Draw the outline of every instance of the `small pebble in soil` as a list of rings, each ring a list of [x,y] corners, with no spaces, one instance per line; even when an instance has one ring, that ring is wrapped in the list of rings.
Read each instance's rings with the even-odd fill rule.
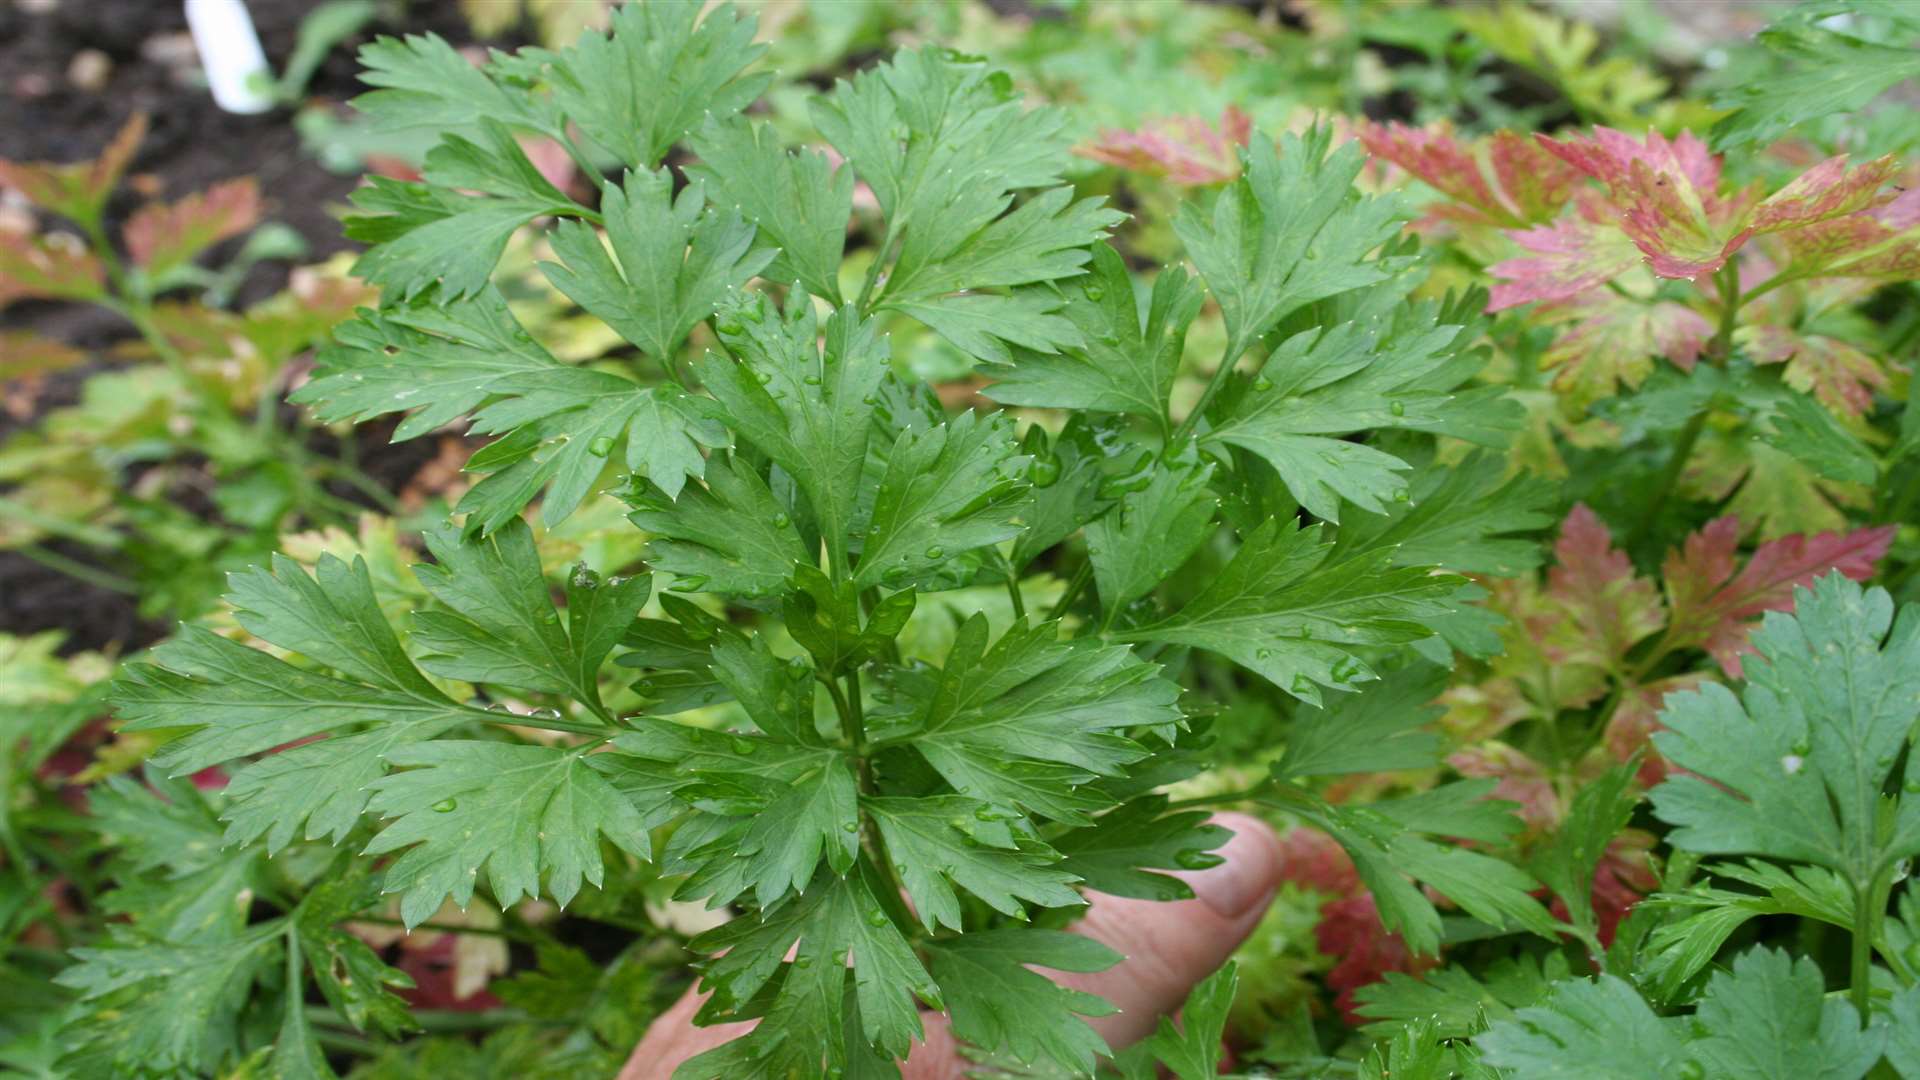
[[[112,74],[113,62],[107,54],[99,50],[90,48],[77,51],[69,63],[66,74],[67,81],[74,87],[84,92],[97,92],[105,88]]]

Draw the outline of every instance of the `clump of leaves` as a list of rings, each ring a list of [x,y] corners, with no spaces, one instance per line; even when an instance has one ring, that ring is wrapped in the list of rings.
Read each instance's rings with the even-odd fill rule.
[[[1431,740],[1392,740],[1368,754],[1339,734],[1353,724],[1389,736],[1419,721],[1346,695],[1385,674],[1430,689],[1414,666],[1485,638],[1457,621],[1475,589],[1450,569],[1516,574],[1531,563],[1507,534],[1538,526],[1538,489],[1504,483],[1494,457],[1448,469],[1438,441],[1503,447],[1520,413],[1475,380],[1482,295],[1410,301],[1422,276],[1400,202],[1352,190],[1364,156],[1322,130],[1249,143],[1240,177],[1178,222],[1198,276],[1173,266],[1140,283],[1103,237],[1121,216],[1063,183],[1069,148],[1059,113],[1027,107],[985,62],[933,49],[900,53],[814,100],[813,123],[840,158],[793,149],[742,111],[764,87],[751,22],[722,7],[631,5],[570,49],[499,55],[475,68],[432,36],[371,44],[364,110],[381,124],[442,131],[420,181],[377,180],[358,195],[359,273],[383,288],[296,395],[327,421],[400,414],[399,439],[466,417],[487,442],[467,465],[481,474],[414,572],[429,599],[395,627],[366,563],[322,556],[311,573],[287,558],[232,578],[235,620],[273,653],[191,626],[130,671],[115,694],[124,728],[173,735],[154,757],[163,770],[232,769],[217,811],[232,858],[339,846],[369,890],[329,914],[346,920],[386,892],[410,926],[481,895],[503,909],[534,896],[601,909],[641,865],[731,919],[694,940],[706,1023],[758,1020],[752,1032],[681,1067],[680,1077],[890,1075],[940,1009],[957,1037],[1000,1061],[1085,1074],[1108,1049],[1084,1020],[1109,1008],[1029,969],[1098,970],[1118,957],[1063,930],[1090,890],[1164,900],[1189,894],[1169,870],[1207,867],[1226,833],[1155,791],[1198,768],[1205,702],[1178,681],[1196,655],[1298,708],[1300,729],[1267,794],[1339,838],[1392,923],[1422,952],[1437,948],[1442,925],[1424,881],[1486,925],[1559,933],[1526,871],[1452,841],[1501,837],[1517,824],[1478,780],[1376,808],[1331,805],[1298,781],[1431,759]],[[249,1047],[239,1015],[263,994],[283,1009],[282,1051],[324,1071],[303,1026],[302,905],[290,897],[285,922],[139,923],[63,977],[83,994],[76,1045],[118,1068],[214,1070]],[[527,226],[548,229],[548,280],[633,345],[633,359],[586,368],[563,363],[524,329],[491,280],[502,245]],[[643,573],[607,577],[583,565],[552,585],[524,510],[558,523],[610,490],[650,541]],[[1045,425],[985,406],[953,413],[889,357],[888,326],[923,324],[979,363],[995,402],[1053,412]],[[545,184],[519,147],[524,132],[622,161],[590,207]],[[1228,341],[1192,408],[1173,401],[1187,332],[1208,296],[1221,309]],[[950,637],[924,650],[903,634],[930,601],[960,610]],[[1163,1032],[1150,1051],[1171,1062],[1207,1060],[1205,1027]],[[204,1005],[186,1025],[165,1005],[191,987]],[[864,263],[844,259],[850,223],[874,241]],[[660,163],[681,143],[697,158],[680,179]],[[989,618],[982,593],[1004,594],[1011,618]],[[855,214],[855,181],[872,190],[876,214]]]
[[[18,192],[43,216],[44,230],[0,228],[0,309],[24,300],[93,304],[123,321],[136,339],[97,354],[23,330],[0,335],[0,381],[30,410],[45,376],[97,360],[145,361],[87,377],[77,404],[47,410],[0,445],[0,544],[100,588],[140,595],[145,614],[200,614],[218,598],[216,567],[242,565],[265,554],[282,525],[294,518],[331,523],[351,520],[363,509],[336,489],[392,505],[389,495],[350,464],[313,455],[301,435],[280,429],[274,411],[288,362],[317,343],[368,294],[359,286],[313,271],[297,271],[290,289],[241,311],[226,310],[232,294],[258,260],[299,255],[305,246],[287,231],[259,226],[265,205],[253,177],[235,178],[175,200],[142,204],[110,238],[108,204],[144,139],[147,120],[137,113],[95,160],[68,163],[0,161],[0,185]],[[219,520],[181,508],[180,488],[209,486]],[[217,244],[246,234],[247,240],[217,271],[201,264]]]

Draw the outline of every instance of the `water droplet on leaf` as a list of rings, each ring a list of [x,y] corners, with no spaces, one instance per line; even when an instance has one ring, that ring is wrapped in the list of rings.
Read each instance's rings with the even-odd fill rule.
[[[443,813],[451,812],[457,808],[457,800],[451,797],[437,801],[431,805],[434,812]]]
[[[587,448],[589,454],[595,457],[605,458],[612,449],[614,441],[611,437],[603,435],[592,438],[589,442]]]

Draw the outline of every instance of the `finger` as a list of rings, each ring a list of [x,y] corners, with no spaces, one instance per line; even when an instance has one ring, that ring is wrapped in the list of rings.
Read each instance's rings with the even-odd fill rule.
[[[1171,903],[1095,895],[1085,917],[1071,929],[1109,946],[1124,957],[1122,962],[1099,973],[1047,973],[1062,985],[1098,995],[1118,1007],[1119,1013],[1089,1021],[1116,1050],[1151,1034],[1159,1018],[1178,1009],[1194,985],[1221,966],[1259,923],[1280,883],[1282,859],[1277,836],[1266,823],[1245,814],[1225,813],[1214,816],[1213,823],[1233,830],[1235,836],[1217,852],[1226,861],[1207,870],[1176,873],[1196,892],[1192,899]]]

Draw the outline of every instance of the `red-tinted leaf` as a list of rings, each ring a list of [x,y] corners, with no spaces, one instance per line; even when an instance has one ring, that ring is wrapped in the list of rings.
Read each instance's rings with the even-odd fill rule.
[[[40,376],[75,366],[84,361],[87,354],[59,341],[27,331],[0,331],[0,382]]]
[[[1148,121],[1137,130],[1105,129],[1096,142],[1075,149],[1077,154],[1112,166],[1149,175],[1162,175],[1185,187],[1228,183],[1240,175],[1239,149],[1247,144],[1251,130],[1251,119],[1237,107],[1228,106],[1217,127],[1200,118],[1189,116],[1161,118]]]
[[[1872,406],[1874,391],[1888,388],[1891,379],[1879,360],[1859,348],[1835,338],[1816,334],[1804,335],[1788,326],[1762,325],[1742,328],[1738,338],[1750,359],[1759,364],[1785,364],[1784,382],[1814,396],[1834,412],[1858,416]]]
[[[1497,780],[1491,797],[1516,803],[1527,833],[1538,836],[1549,831],[1564,817],[1565,809],[1551,779],[1541,765],[1530,756],[1502,742],[1488,741],[1460,749],[1448,755],[1447,763],[1463,776]]]
[[[1541,145],[1577,169],[1606,185],[1621,227],[1645,256],[1648,267],[1663,277],[1691,279],[1716,271],[1753,231],[1744,225],[1745,199],[1722,199],[1719,194],[1720,162],[1697,137],[1685,131],[1672,141],[1652,130],[1639,142],[1619,131],[1596,126],[1591,137],[1576,137],[1561,141],[1538,135]]]
[[[66,237],[37,237],[0,229],[0,309],[19,299],[95,299],[103,295],[104,274],[100,263],[76,241]]]
[[[1583,409],[1592,402],[1617,395],[1621,387],[1637,388],[1653,369],[1655,357],[1662,357],[1687,370],[1692,368],[1713,331],[1708,319],[1683,304],[1664,300],[1644,301],[1603,288],[1590,290],[1571,299],[1542,305],[1534,314],[1541,321],[1565,324],[1542,356],[1542,366],[1555,371],[1554,385],[1572,409]]]
[[[1346,851],[1327,833],[1312,828],[1294,827],[1280,837],[1282,881],[1331,896],[1345,896],[1361,888],[1358,873]]]
[[[1362,125],[1357,134],[1370,153],[1407,171],[1450,198],[1453,204],[1436,209],[1436,215],[1468,222],[1518,228],[1548,221],[1571,196],[1580,174],[1521,134],[1505,130],[1472,142],[1462,142],[1445,122],[1425,129],[1395,123]]]
[[[144,113],[135,113],[96,160],[63,164],[43,162],[20,163],[0,160],[0,184],[14,188],[37,206],[85,224],[97,221],[104,205],[146,133],[147,119]]]
[[[1894,537],[1895,526],[1784,537],[1760,545],[1736,576],[1734,569],[1742,527],[1737,517],[1718,518],[1684,540],[1682,548],[1669,552],[1663,571],[1672,614],[1671,638],[1673,645],[1704,647],[1731,677],[1741,678],[1740,656],[1748,651],[1747,636],[1753,620],[1767,610],[1790,610],[1795,587],[1809,585],[1817,577],[1835,569],[1855,580],[1867,580]]]
[[[1390,932],[1383,924],[1371,894],[1361,894],[1328,902],[1321,907],[1321,920],[1314,929],[1318,951],[1338,960],[1326,977],[1327,985],[1336,991],[1335,1003],[1346,1022],[1356,1026],[1368,1019],[1356,1012],[1355,994],[1360,988],[1380,981],[1389,971],[1417,975],[1438,964],[1435,958],[1415,956],[1398,933]]]
[[[1666,626],[1666,615],[1653,584],[1637,576],[1627,555],[1613,548],[1610,533],[1597,516],[1583,504],[1576,504],[1568,515],[1555,546],[1557,564],[1548,574],[1548,594],[1568,617],[1548,643],[1548,652],[1561,662],[1588,664],[1615,671],[1631,646]]]
[[[1643,753],[1636,779],[1641,786],[1650,788],[1666,778],[1672,768],[1650,743],[1651,735],[1663,729],[1659,716],[1664,700],[1669,694],[1695,689],[1708,678],[1704,673],[1692,672],[1625,688],[1603,735],[1603,743],[1607,753],[1615,762],[1624,762],[1637,753]]]
[[[156,277],[188,262],[213,244],[251,229],[260,219],[261,204],[257,186],[251,176],[224,182],[170,204],[150,204],[137,211],[125,226],[124,237],[132,262]]]
[[[1656,838],[1641,830],[1629,829],[1612,839],[1596,866],[1590,898],[1598,922],[1597,935],[1603,948],[1610,946],[1619,923],[1634,906],[1659,884],[1648,857]],[[1569,914],[1565,904],[1556,896],[1551,906],[1552,915],[1565,921]]]
[[[1911,189],[1884,204],[1780,234],[1788,255],[1789,269],[1798,276],[1854,277],[1883,280],[1909,280],[1920,276],[1920,188]]]
[[[1565,301],[1599,287],[1643,261],[1638,247],[1615,226],[1604,203],[1589,192],[1574,199],[1574,210],[1549,225],[1507,234],[1515,243],[1533,255],[1506,260],[1491,267],[1489,272],[1501,281],[1493,285],[1487,310],[1493,312],[1536,301]]]
[[[1766,233],[1800,228],[1818,222],[1867,209],[1880,201],[1878,192],[1899,173],[1899,165],[1891,155],[1868,162],[1850,171],[1846,169],[1847,156],[1839,155],[1817,164],[1755,207],[1748,222],[1755,232]]]

